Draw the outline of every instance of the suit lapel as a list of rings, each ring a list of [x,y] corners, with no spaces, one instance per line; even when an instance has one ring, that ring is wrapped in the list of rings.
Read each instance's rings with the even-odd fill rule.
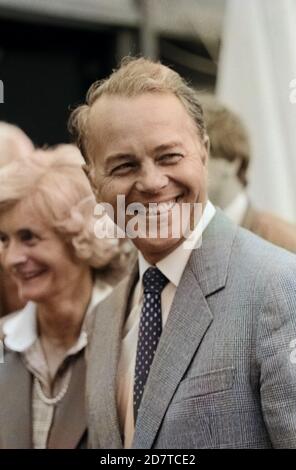
[[[65,400],[62,400],[57,406],[54,417],[53,424],[49,435],[48,446],[49,449],[72,449],[77,447],[86,431],[87,424],[86,423],[85,396],[85,370],[86,368],[84,356],[84,352],[82,352],[74,363],[69,388],[65,396]]]
[[[192,272],[188,269],[184,274],[173,303],[167,322],[160,340],[154,360],[149,374],[137,420],[134,438],[133,447],[138,448],[151,448],[162,420],[172,397],[201,341],[212,320],[212,316],[201,290],[197,284]],[[182,295],[186,292],[186,296]]]
[[[137,263],[135,263],[131,276],[123,280],[114,290],[111,296],[99,305],[95,314],[95,322],[93,330],[96,332],[91,341],[89,355],[92,359],[88,365],[87,372],[87,397],[89,414],[89,420],[93,425],[90,430],[90,442],[92,447],[107,448],[122,448],[122,441],[120,433],[116,399],[117,388],[116,384],[118,363],[120,351],[122,335],[122,330],[129,302],[130,293],[135,283],[138,274]]]
[[[212,321],[212,315],[207,302],[206,297],[225,286],[231,249],[235,232],[231,223],[218,211],[203,237],[203,242],[201,247],[193,252],[184,272],[173,302],[166,325],[162,334],[148,378],[138,416],[133,443],[133,448],[151,448],[155,439],[163,418],[176,389],[187,369]]]
[[[31,402],[31,390],[32,384],[31,375],[27,370],[24,365],[19,354],[12,352],[6,352],[5,357],[5,362],[0,365],[0,380],[1,398],[3,401],[3,406],[1,406],[0,415],[1,428],[0,433],[0,444],[2,448],[15,449],[27,449],[32,448],[32,425]]]

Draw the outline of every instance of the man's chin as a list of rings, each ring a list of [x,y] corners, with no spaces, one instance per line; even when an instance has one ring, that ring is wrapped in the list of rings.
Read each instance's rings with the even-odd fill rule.
[[[136,238],[132,240],[132,241],[136,247],[143,255],[146,260],[153,264],[159,261],[165,257],[173,251],[182,243],[183,239],[179,238]]]

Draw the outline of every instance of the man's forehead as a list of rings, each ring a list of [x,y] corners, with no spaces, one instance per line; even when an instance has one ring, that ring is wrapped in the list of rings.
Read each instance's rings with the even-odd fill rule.
[[[120,105],[117,97],[105,96],[103,96],[97,99],[90,108],[88,120],[88,133],[91,139],[98,140],[99,135],[101,130],[105,130],[107,124],[107,129],[110,130],[110,117],[112,123],[112,116],[115,112],[116,117],[116,109],[120,109]]]
[[[189,122],[195,126],[191,117],[181,101],[173,93],[147,92],[134,96],[108,95],[104,95],[96,100],[90,109],[89,120],[89,129],[96,134],[102,129],[106,130],[104,125],[108,125],[108,132],[118,130],[127,123],[136,127],[143,122],[152,126],[157,125],[179,126]],[[134,113],[137,114],[137,119],[132,119]]]
[[[155,92],[149,91],[130,96],[122,95],[116,95],[104,94],[93,103],[90,110],[90,116],[92,117],[101,114],[105,114],[108,110],[112,112],[118,109],[126,109],[138,107],[147,107],[145,108],[155,107],[158,103],[161,108],[164,101],[166,101],[167,105],[174,106],[177,110],[185,112],[188,114],[186,109],[181,101],[174,93],[168,92]]]
[[[167,145],[177,141],[187,148],[197,143],[200,139],[195,122],[179,99],[172,93],[150,93],[141,94],[134,97],[111,96],[107,95],[101,97],[94,103],[90,112],[88,150],[91,158],[100,167],[106,164],[107,157],[117,155],[135,155],[141,151],[157,152],[156,148],[162,145]]]

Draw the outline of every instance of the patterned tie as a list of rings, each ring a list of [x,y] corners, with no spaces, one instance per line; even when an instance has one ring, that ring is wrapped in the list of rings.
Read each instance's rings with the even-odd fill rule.
[[[134,420],[136,421],[144,389],[162,330],[161,299],[161,292],[168,282],[168,279],[155,267],[150,267],[145,272],[143,276],[144,297],[140,320],[137,348],[134,384]]]

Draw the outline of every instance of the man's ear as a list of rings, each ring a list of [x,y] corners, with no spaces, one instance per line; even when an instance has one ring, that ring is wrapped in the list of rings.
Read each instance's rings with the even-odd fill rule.
[[[208,135],[204,135],[206,136],[203,138],[204,151],[201,153],[203,153],[202,158],[203,165],[207,166],[208,159],[210,154],[210,140]]]

